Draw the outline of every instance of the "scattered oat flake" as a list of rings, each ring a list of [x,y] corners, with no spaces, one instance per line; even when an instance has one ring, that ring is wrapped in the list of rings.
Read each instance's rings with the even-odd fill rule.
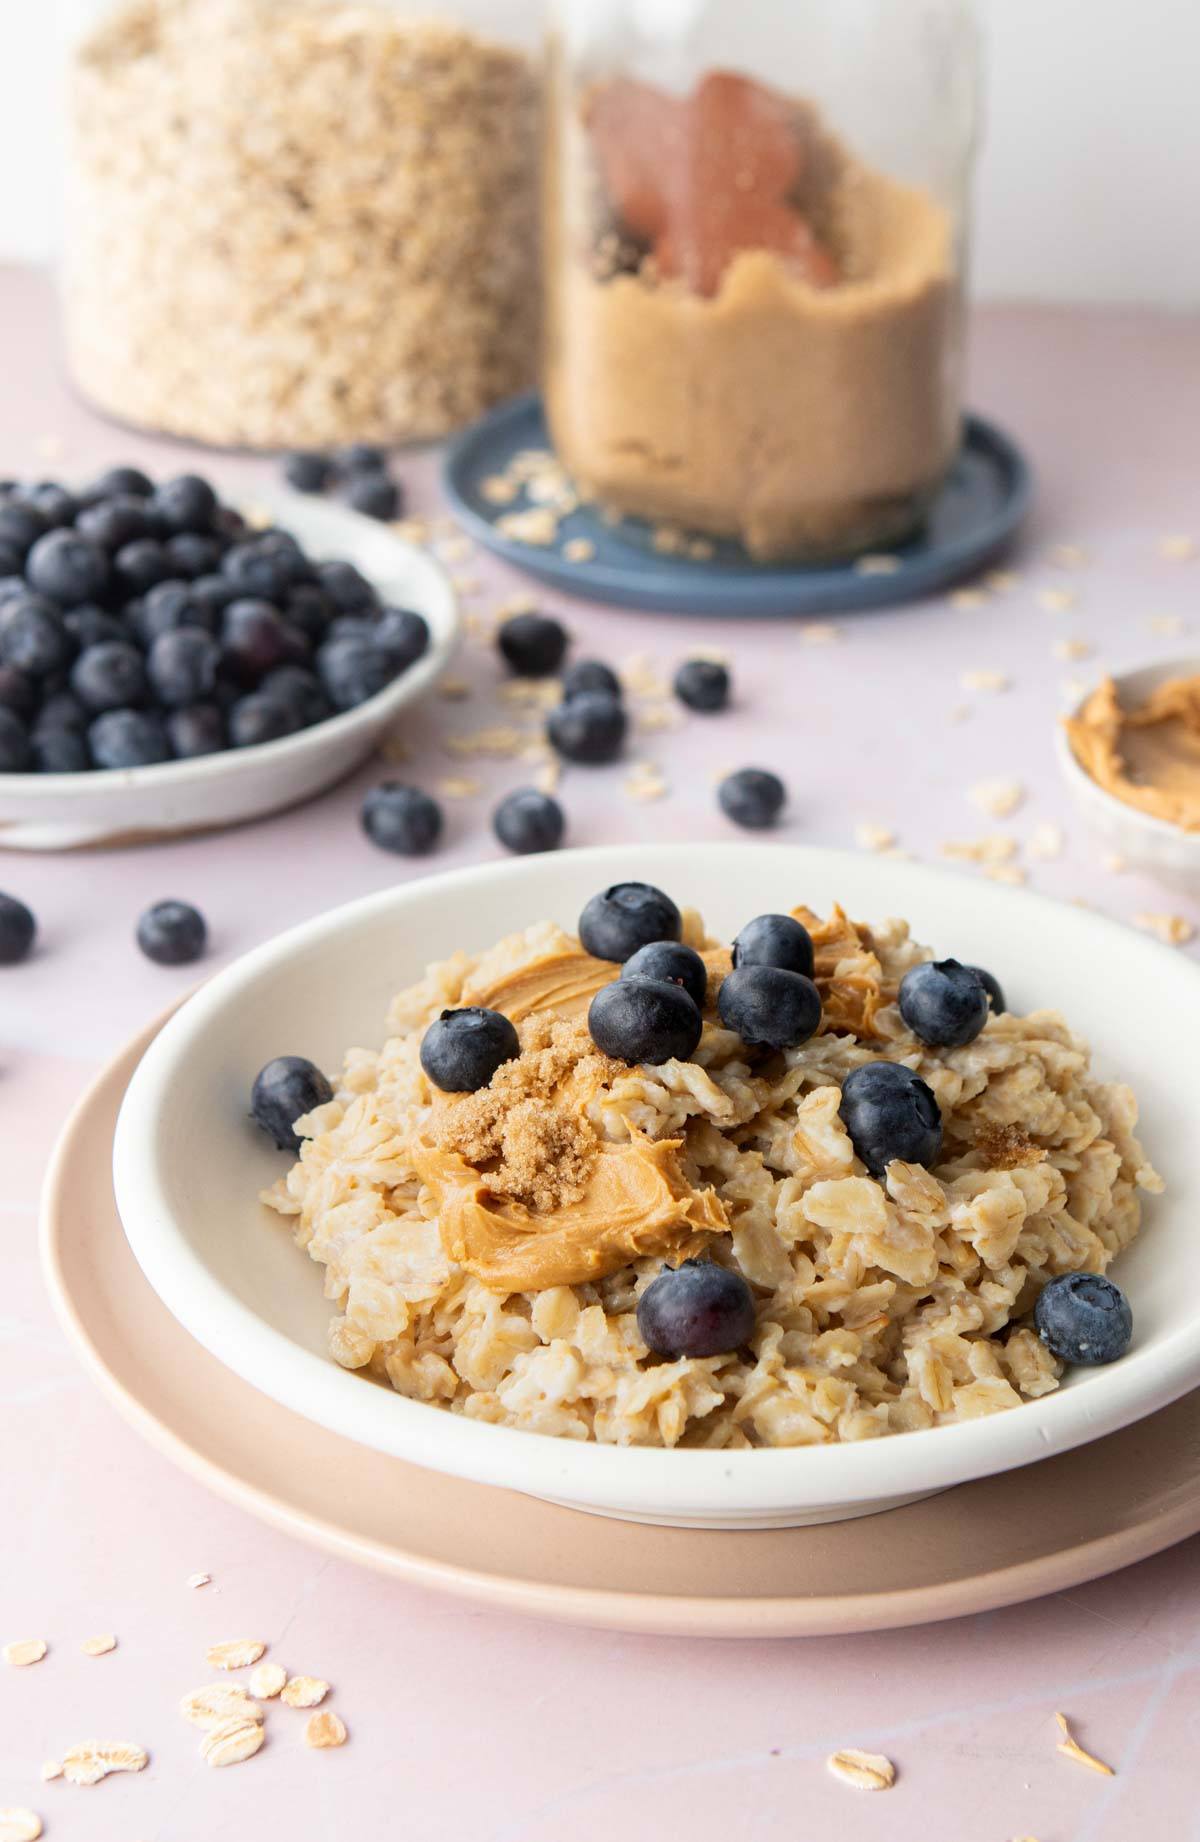
[[[595,558],[596,548],[592,540],[582,537],[576,537],[568,541],[563,547],[562,553],[565,560],[577,563],[586,562]]]
[[[716,555],[716,544],[710,539],[705,537],[696,537],[689,540],[686,549],[686,553],[690,560],[699,561],[709,561]]]
[[[1151,632],[1162,637],[1178,637],[1186,631],[1186,623],[1182,617],[1177,614],[1151,616],[1148,623]]]
[[[444,562],[451,563],[464,562],[474,557],[477,549],[471,539],[464,534],[456,531],[450,536],[439,542],[439,553]]]
[[[502,621],[520,614],[538,611],[538,601],[534,596],[526,592],[519,592],[507,598],[496,610],[496,618]]]
[[[839,628],[831,623],[808,622],[800,627],[800,638],[803,643],[811,645],[827,644],[835,642],[841,637]]]
[[[1194,559],[1200,551],[1195,539],[1187,535],[1168,535],[1161,539],[1158,547],[1160,556],[1168,561],[1189,561]]]
[[[1089,657],[1093,649],[1088,641],[1077,638],[1070,638],[1057,641],[1052,648],[1055,659],[1066,662],[1081,660]]]
[[[393,764],[402,764],[410,762],[414,759],[414,753],[411,745],[402,735],[395,734],[386,738],[381,746],[380,753],[384,760]],[[188,1584],[207,1584],[209,1576],[198,1577],[194,1576]]]
[[[425,547],[430,541],[432,535],[428,521],[420,518],[412,517],[391,522],[390,528],[397,537],[418,547]]]
[[[448,701],[461,701],[469,698],[471,694],[471,687],[468,681],[455,678],[442,678],[437,687],[437,692],[440,697]]]
[[[1020,584],[1021,579],[1017,572],[998,570],[987,573],[983,578],[984,586],[994,593],[1007,593],[1016,589]]]
[[[551,709],[561,701],[562,691],[561,681],[557,678],[531,679],[514,678],[499,685],[498,694],[501,701],[519,707],[531,707],[537,709]]]
[[[980,839],[971,841],[945,841],[941,847],[942,854],[950,860],[986,864],[1006,863],[1012,860],[1017,852],[1017,840],[1005,834],[991,834]]]
[[[201,1755],[211,1767],[223,1767],[242,1762],[257,1753],[264,1743],[265,1731],[262,1725],[256,1720],[235,1717],[214,1727],[205,1734],[200,1745]]]
[[[1064,1737],[1057,1745],[1057,1751],[1096,1772],[1106,1776],[1116,1776],[1114,1769],[1088,1752],[1080,1746],[1072,1734],[1066,1716],[1060,1712],[1056,1712],[1055,1719]]]
[[[634,712],[634,728],[640,733],[648,734],[678,729],[684,721],[682,713],[677,706],[663,703],[645,705]]]
[[[1009,688],[1011,681],[1007,674],[997,670],[969,670],[961,674],[960,682],[963,690],[1002,692]]]
[[[82,1643],[81,1648],[83,1654],[93,1657],[99,1657],[110,1653],[117,1648],[117,1637],[113,1634],[104,1634],[88,1638]]]
[[[2,1807],[0,1811],[0,1842],[37,1842],[44,1832],[40,1817],[33,1810],[22,1807]]]
[[[266,1652],[266,1644],[256,1640],[227,1640],[214,1645],[206,1652],[206,1661],[213,1667],[225,1670],[234,1670],[248,1667],[258,1662]]]
[[[250,1674],[247,1685],[250,1694],[260,1700],[269,1700],[279,1695],[287,1680],[287,1673],[282,1665],[268,1661],[258,1664]]]
[[[95,1784],[109,1774],[119,1772],[140,1772],[148,1764],[148,1756],[142,1748],[129,1743],[103,1743],[88,1740],[64,1753],[63,1774],[68,1782],[83,1785]]]
[[[871,553],[859,557],[854,565],[855,572],[866,577],[877,577],[893,575],[901,569],[901,559],[894,555],[882,553]]]
[[[1142,912],[1133,917],[1135,926],[1158,937],[1163,943],[1172,946],[1181,946],[1190,942],[1195,936],[1195,926],[1183,916],[1168,913]]]
[[[180,1714],[193,1725],[209,1730],[235,1719],[260,1719],[261,1712],[245,1687],[237,1683],[215,1683],[191,1691],[183,1697],[179,1705]],[[279,1669],[278,1665],[264,1664],[259,1667],[265,1670]]]
[[[1103,867],[1112,874],[1123,874],[1128,868],[1127,859],[1119,853],[1113,852],[1105,854],[1102,860]]]
[[[25,1639],[7,1643],[3,1648],[3,1660],[12,1667],[27,1667],[41,1661],[47,1654],[47,1643],[41,1639]]]
[[[623,690],[633,698],[662,699],[670,695],[670,688],[655,664],[647,655],[639,653],[630,656],[617,671]]]
[[[625,791],[628,797],[640,803],[652,803],[667,796],[669,792],[669,785],[658,774],[641,774],[633,773],[625,780]]]
[[[291,1708],[312,1708],[318,1706],[329,1692],[330,1684],[322,1679],[301,1675],[297,1675],[288,1679],[281,1693],[281,1700]]]
[[[1020,807],[1025,797],[1025,789],[1018,780],[992,779],[974,784],[968,790],[968,797],[972,804],[992,817],[1001,818],[1008,817]]]
[[[1041,591],[1037,597],[1039,606],[1046,612],[1055,613],[1067,612],[1077,606],[1079,597],[1076,590],[1062,588],[1056,588]]]
[[[450,754],[463,757],[480,756],[494,756],[500,758],[519,757],[528,739],[523,733],[511,725],[492,725],[473,732],[445,737],[443,745]]]
[[[886,851],[895,845],[895,834],[887,828],[870,822],[857,825],[855,829],[855,840],[858,846],[864,850],[880,852]]]
[[[556,756],[545,761],[534,777],[534,784],[538,791],[552,796],[559,788],[561,781],[561,763]]]
[[[1074,543],[1060,543],[1052,548],[1049,553],[1049,561],[1056,567],[1068,569],[1082,567],[1090,560],[1088,551],[1081,545]]]
[[[500,507],[513,504],[519,495],[519,484],[505,475],[492,475],[482,481],[480,489],[482,498],[489,504]]]
[[[186,1581],[186,1585],[193,1590],[201,1588],[211,1583],[211,1575],[205,1572],[200,1572],[189,1575]]]
[[[312,1715],[306,1725],[304,1736],[307,1746],[317,1749],[340,1747],[347,1740],[347,1730],[344,1723],[336,1713],[328,1710],[322,1710]]]
[[[63,1764],[57,1760],[46,1760],[40,1768],[40,1776],[44,1782],[51,1782],[63,1776]]]
[[[557,542],[560,520],[555,511],[545,506],[534,506],[526,510],[505,514],[496,521],[496,530],[503,536],[531,547],[550,548]]]
[[[950,606],[959,611],[976,611],[986,606],[988,597],[985,591],[981,589],[969,588],[956,591],[949,596]]]
[[[1035,827],[1030,836],[1028,847],[1030,856],[1043,860],[1052,860],[1061,856],[1064,846],[1064,835],[1061,827],[1053,823],[1045,822]]]
[[[993,864],[984,865],[983,872],[984,876],[995,882],[1015,886],[1024,886],[1027,881],[1027,873],[1024,868],[1013,864]]]
[[[463,776],[449,776],[437,782],[436,789],[439,795],[448,800],[454,800],[471,798],[482,792],[482,783],[474,778]]]
[[[895,1783],[896,1772],[893,1763],[884,1756],[853,1749],[842,1749],[830,1755],[826,1762],[830,1772],[844,1782],[856,1788],[871,1791],[881,1791],[890,1788]]]
[[[689,541],[687,534],[677,527],[667,524],[661,524],[655,527],[653,538],[653,547],[656,552],[666,555],[686,555]]]

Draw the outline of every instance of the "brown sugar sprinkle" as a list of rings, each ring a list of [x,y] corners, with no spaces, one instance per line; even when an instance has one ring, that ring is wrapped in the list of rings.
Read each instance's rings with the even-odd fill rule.
[[[1056,1712],[1055,1719],[1064,1737],[1057,1745],[1056,1750],[1064,1756],[1102,1775],[1112,1777],[1116,1775],[1113,1768],[1081,1747],[1072,1734],[1067,1718],[1062,1712]]]
[[[43,1660],[47,1653],[47,1643],[41,1639],[26,1639],[6,1643],[1,1654],[6,1664],[18,1668],[29,1667]]]
[[[975,1149],[979,1152],[985,1168],[1003,1170],[1032,1166],[1045,1161],[1047,1153],[1015,1125],[1003,1125],[981,1119],[975,1126]]]
[[[311,1716],[305,1727],[305,1743],[313,1749],[324,1749],[340,1747],[347,1740],[347,1730],[344,1723],[336,1713],[328,1710],[320,1710]]]

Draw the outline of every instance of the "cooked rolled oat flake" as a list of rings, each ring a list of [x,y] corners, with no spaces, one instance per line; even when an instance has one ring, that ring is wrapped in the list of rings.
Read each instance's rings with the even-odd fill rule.
[[[875,1791],[890,1789],[896,1780],[896,1767],[886,1756],[850,1748],[837,1751],[827,1759],[827,1768],[836,1777],[857,1789]]]
[[[294,1676],[287,1681],[281,1692],[281,1700],[288,1706],[299,1709],[316,1707],[321,1703],[329,1692],[330,1684],[324,1680],[307,1676]]]
[[[305,1742],[310,1748],[321,1749],[340,1747],[347,1740],[347,1729],[338,1715],[330,1710],[320,1710],[312,1715],[306,1725],[304,1734]]]
[[[266,1650],[266,1644],[256,1640],[227,1640],[214,1645],[206,1652],[206,1661],[213,1667],[225,1670],[235,1670],[250,1667],[262,1658]]]
[[[20,1668],[30,1666],[39,1662],[46,1656],[48,1646],[43,1639],[26,1639],[9,1642],[3,1648],[3,1659],[9,1666]]]

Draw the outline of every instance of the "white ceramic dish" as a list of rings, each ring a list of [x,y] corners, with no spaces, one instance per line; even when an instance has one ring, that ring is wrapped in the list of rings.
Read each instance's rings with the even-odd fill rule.
[[[453,657],[461,626],[455,593],[436,560],[379,524],[335,504],[280,490],[257,493],[254,504],[291,532],[318,558],[338,556],[353,561],[387,601],[421,612],[430,627],[430,650],[392,685],[360,707],[290,737],[254,747],[136,769],[75,774],[0,774],[0,848],[49,851],[146,840],[241,822],[302,802],[344,777],[365,760],[405,706],[426,693]]]
[[[1190,1044],[1200,1040],[1200,969],[1159,945],[1094,914],[947,872],[841,853],[751,843],[618,848],[573,852],[463,871],[385,892],[290,931],[216,976],[168,1022],[138,1068],[122,1108],[115,1142],[114,1183],[129,1242],[150,1283],[185,1329],[240,1377],[314,1421],[368,1446],[443,1472],[602,1513],[667,1524],[720,1527],[792,1526],[859,1515],[1066,1450],[1148,1415],[1200,1382],[1200,1308],[1195,1229],[1200,1203],[1194,1147],[1200,1136],[1200,1092],[1190,1074]],[[389,996],[456,945],[474,951],[544,915],[571,925],[591,893],[627,876],[658,882],[729,938],[748,916],[803,900],[822,910],[838,899],[863,918],[906,914],[920,939],[995,970],[1019,1008],[1057,1004],[1094,1043],[1099,1069],[1129,1079],[1142,1097],[1147,1151],[1167,1179],[1167,1196],[1147,1199],[1144,1233],[1117,1269],[1136,1311],[1136,1345],[1118,1365],[1073,1376],[1059,1392],[1004,1415],[877,1441],[820,1448],[726,1452],[614,1449],[490,1426],[414,1402],[337,1367],[326,1354],[327,1305],[318,1273],[256,1196],[283,1164],[246,1116],[250,1084],[260,1065],[278,1053],[300,1053],[333,1068],[347,1046],[379,1043]]]
[[[1132,867],[1191,897],[1200,896],[1200,833],[1189,833],[1168,822],[1137,811],[1102,788],[1077,762],[1064,729],[1059,726],[1056,744],[1060,770],[1084,820]],[[1200,676],[1200,658],[1189,657],[1113,675],[1121,704],[1136,705],[1167,679]],[[1071,714],[1078,717],[1087,698]]]

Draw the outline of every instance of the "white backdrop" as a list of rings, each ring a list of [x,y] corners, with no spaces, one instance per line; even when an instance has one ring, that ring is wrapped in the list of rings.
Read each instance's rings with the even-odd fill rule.
[[[989,298],[1156,303],[1179,307],[1200,307],[1200,5],[1184,0],[978,0],[989,43],[988,124],[979,181],[975,273],[978,292]],[[41,260],[52,250],[55,193],[54,8],[46,1],[0,0],[0,259]]]

